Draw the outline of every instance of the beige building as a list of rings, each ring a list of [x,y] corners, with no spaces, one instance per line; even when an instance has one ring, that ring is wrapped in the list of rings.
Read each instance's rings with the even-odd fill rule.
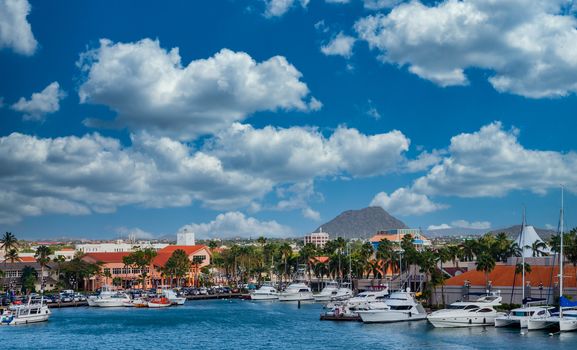
[[[314,232],[309,234],[304,237],[304,244],[312,244],[319,248],[323,248],[330,238],[328,233],[324,232],[323,233],[321,228],[320,232]]]

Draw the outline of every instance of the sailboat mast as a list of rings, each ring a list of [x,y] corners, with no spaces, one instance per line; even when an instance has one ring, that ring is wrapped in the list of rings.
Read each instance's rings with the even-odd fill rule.
[[[564,296],[563,295],[563,291],[564,279],[563,275],[564,259],[564,251],[563,247],[564,233],[564,220],[564,188],[565,187],[561,186],[561,199],[560,222],[560,261],[559,265],[560,271],[560,297]],[[564,308],[560,307],[560,317],[563,317],[563,309]]]
[[[522,302],[524,302],[525,298],[525,234],[526,220],[526,216],[525,207],[523,207],[522,232],[521,230],[521,240],[522,248],[521,246],[522,258]]]

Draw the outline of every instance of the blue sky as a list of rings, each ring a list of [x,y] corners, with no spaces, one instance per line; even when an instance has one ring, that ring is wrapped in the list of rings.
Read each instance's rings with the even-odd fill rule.
[[[577,22],[572,1],[482,0],[411,2],[392,0],[305,0],[136,1],[0,1],[0,229],[24,238],[69,237],[109,238],[133,232],[144,238],[172,234],[187,226],[200,238],[263,235],[274,237],[302,235],[345,210],[378,204],[413,227],[497,228],[519,223],[523,205],[527,208],[528,222],[539,227],[557,226],[561,183],[566,186],[566,225],[575,226],[575,194],[577,190],[577,158],[574,138],[577,82]]]

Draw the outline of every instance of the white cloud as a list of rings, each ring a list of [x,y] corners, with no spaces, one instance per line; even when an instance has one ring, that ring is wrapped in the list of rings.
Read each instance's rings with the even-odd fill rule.
[[[104,213],[114,211],[117,206],[136,205],[148,207],[172,207],[187,206],[194,202],[213,208],[236,208],[246,206],[273,189],[273,183],[269,180],[255,176],[251,176],[235,170],[226,170],[218,159],[205,153],[192,150],[184,144],[165,138],[155,138],[145,134],[133,136],[132,147],[123,147],[118,140],[94,134],[81,137],[63,137],[52,139],[44,139],[16,133],[0,138],[0,162],[3,166],[0,172],[0,223],[14,223],[26,216],[35,216],[51,213],[80,215],[95,212]]]
[[[27,101],[23,96],[17,102],[11,106],[12,109],[19,112],[24,113],[23,120],[31,120],[38,121],[43,120],[46,114],[57,112],[60,107],[60,100],[64,98],[66,94],[60,87],[58,82],[51,82],[45,89],[38,93],[33,93],[31,99]]]
[[[479,221],[471,222],[464,220],[458,220],[451,222],[451,225],[458,228],[473,229],[487,229],[491,228],[491,223],[487,221]]]
[[[282,56],[276,56],[259,63],[245,53],[223,49],[212,57],[192,61],[186,66],[182,65],[178,47],[167,51],[161,48],[159,42],[147,39],[132,43],[116,43],[103,39],[99,47],[82,54],[78,64],[87,76],[80,87],[79,94],[82,103],[105,104],[118,113],[117,124],[135,130],[145,130],[150,133],[173,136],[182,139],[192,139],[199,135],[212,133],[246,117],[257,111],[293,110],[308,111],[319,109],[323,104],[309,95],[309,88],[300,79],[302,74]]]
[[[424,151],[419,154],[416,159],[412,159],[407,161],[406,166],[406,171],[411,172],[417,172],[425,170],[429,170],[428,169],[442,161],[443,151],[435,150],[430,152]]]
[[[356,39],[350,36],[345,35],[343,32],[339,32],[328,44],[321,46],[321,52],[326,55],[335,55],[342,56],[346,58],[350,58],[352,54],[352,50]]]
[[[446,0],[429,6],[416,1],[400,4],[388,13],[369,16],[358,20],[355,27],[360,39],[367,41],[370,47],[379,51],[381,60],[391,64],[408,67],[409,71],[440,86],[465,85],[469,83],[465,71],[470,68],[485,69],[494,72],[488,80],[496,90],[534,98],[563,96],[577,91],[577,29],[577,20],[572,14],[564,12],[565,0],[534,1],[530,0],[505,0],[497,1],[475,0]]]
[[[37,47],[37,42],[32,32],[30,23],[26,19],[30,11],[30,3],[26,0],[0,0],[0,49],[5,48],[10,48],[17,53],[25,55],[33,55]]]
[[[440,225],[429,225],[427,229],[427,230],[432,231],[437,230],[448,229],[453,228],[449,225],[444,223]]]
[[[249,125],[235,124],[230,128],[216,135],[206,148],[206,152],[219,158],[228,168],[239,169],[280,182],[296,182],[307,181],[312,178],[327,175],[336,175],[343,172],[355,176],[369,176],[387,173],[398,170],[399,166],[405,159],[403,155],[411,143],[401,132],[397,131],[374,135],[364,135],[357,130],[344,127],[338,127],[329,138],[325,138],[317,129],[294,127],[285,129],[268,126],[262,129],[255,129]]]
[[[326,3],[339,4],[345,4],[350,2],[350,0],[325,0]]]
[[[363,0],[365,10],[366,9],[371,10],[375,10],[388,9],[393,7],[406,0]]]
[[[405,188],[400,188],[389,195],[384,192],[378,193],[371,201],[370,206],[379,206],[393,214],[405,216],[412,215],[420,215],[446,208],[446,205],[435,203],[430,200],[426,195],[414,193],[409,189]]]
[[[565,153],[526,149],[518,141],[518,129],[504,130],[500,122],[494,122],[473,133],[463,133],[452,138],[447,155],[424,176],[417,179],[412,186],[413,192],[429,195],[469,197],[496,197],[503,196],[514,190],[529,190],[538,194],[544,194],[550,189],[559,187],[559,184],[565,184],[570,191],[577,194],[577,155],[573,152]]]
[[[545,229],[552,230],[557,229],[557,227],[553,225],[549,224],[546,224],[544,225]]]
[[[317,211],[316,211],[309,207],[302,209],[302,213],[305,218],[308,218],[315,221],[320,221],[321,219],[320,213]]]
[[[261,221],[252,217],[246,217],[242,212],[228,212],[219,215],[213,220],[207,223],[194,223],[183,226],[179,231],[186,229],[195,233],[197,238],[203,239],[216,238],[234,238],[238,237],[247,238],[251,237],[256,238],[260,236],[269,237],[286,237],[294,234],[291,228],[280,224],[275,221]]]
[[[145,231],[137,227],[133,228],[130,228],[122,226],[117,228],[116,227],[116,232],[121,235],[128,237],[133,236],[137,239],[153,239],[157,236],[155,234]]]
[[[301,7],[304,8],[308,7],[309,0],[265,0],[266,6],[264,15],[267,17],[278,17],[282,16],[287,12],[295,5],[300,2]]]

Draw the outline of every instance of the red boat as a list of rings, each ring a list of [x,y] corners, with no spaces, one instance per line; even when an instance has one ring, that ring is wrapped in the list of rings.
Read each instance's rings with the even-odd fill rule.
[[[167,307],[171,306],[171,303],[169,299],[165,297],[157,297],[159,298],[154,298],[149,301],[148,303],[148,307],[151,308],[158,308]]]

